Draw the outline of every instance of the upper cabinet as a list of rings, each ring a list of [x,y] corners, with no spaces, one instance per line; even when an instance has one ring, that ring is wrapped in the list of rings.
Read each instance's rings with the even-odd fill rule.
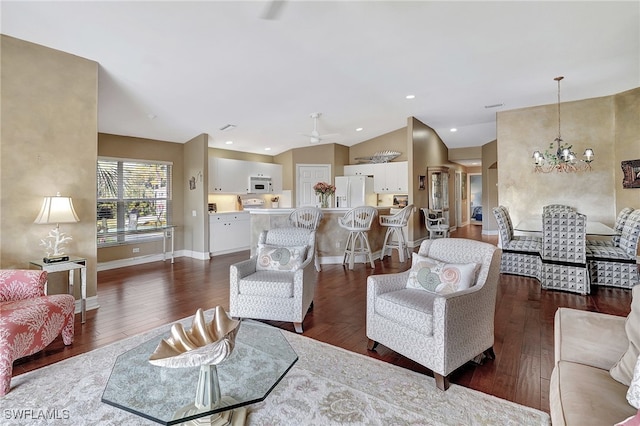
[[[282,166],[274,163],[265,163],[213,157],[209,157],[209,193],[241,194],[249,192],[249,176],[263,176],[272,178],[272,193],[278,193],[282,191]]]
[[[388,193],[401,194],[408,193],[408,162],[404,161],[400,162],[378,163],[367,164],[351,165],[344,166],[344,175],[362,175],[374,177],[374,192],[379,193]]]
[[[373,164],[374,168],[374,191],[378,193],[398,193],[403,194],[408,193],[408,162],[394,162]]]

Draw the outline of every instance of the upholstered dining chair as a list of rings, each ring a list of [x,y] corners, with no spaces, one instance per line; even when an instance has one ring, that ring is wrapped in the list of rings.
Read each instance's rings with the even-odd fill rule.
[[[432,370],[438,389],[445,390],[449,387],[449,376],[453,371],[469,361],[485,355],[492,358],[494,341],[494,320],[501,251],[494,245],[479,241],[457,238],[447,238],[423,241],[417,254],[413,253],[413,262],[411,270],[400,273],[368,276],[367,283],[366,333],[369,340],[368,349],[373,350],[380,344]],[[460,281],[464,275],[466,284],[453,289],[451,285]],[[443,287],[433,286],[441,280]]]
[[[585,295],[590,293],[590,280],[586,257],[586,215],[568,210],[550,210],[542,216],[543,224],[542,267],[540,279],[542,288],[575,292]]]
[[[554,210],[569,211],[575,211],[577,210],[573,207],[561,204],[551,204],[543,206],[543,214],[550,212]]]
[[[299,333],[303,333],[303,321],[308,310],[312,307],[317,275],[314,269],[313,260],[315,256],[315,231],[310,229],[287,227],[262,231],[259,237],[256,255],[247,260],[231,265],[230,270],[230,315],[234,317],[293,322],[295,331]]]
[[[300,207],[291,212],[288,219],[290,226],[314,230],[317,231],[318,228],[323,217],[323,213],[321,209],[313,206],[306,207]],[[321,269],[318,250],[316,246],[315,253],[314,262],[316,270],[320,273]]]
[[[410,258],[410,249],[405,238],[404,229],[406,228],[410,216],[413,211],[414,206],[413,204],[409,204],[396,213],[388,215],[379,215],[379,224],[383,227],[387,228],[380,257],[381,261],[385,257],[387,251],[391,252],[392,249],[397,249],[400,262],[404,262],[405,258]]]
[[[640,284],[640,276],[636,259],[640,235],[640,210],[632,210],[627,216],[622,227],[621,234],[617,240],[612,240],[612,245],[592,244],[586,244],[586,256],[589,268],[589,273],[592,285],[630,288]]]
[[[47,272],[35,270],[0,270],[0,397],[9,392],[14,360],[33,354],[42,350],[50,344],[61,334],[65,345],[72,344],[74,337],[74,325],[75,299],[73,295],[65,294],[45,295],[45,286],[47,282]]]
[[[541,263],[542,238],[537,236],[515,236],[512,221],[508,209],[504,206],[493,207],[492,211],[498,225],[500,245],[502,253],[500,273],[526,276],[540,279]]]
[[[626,220],[630,214],[635,210],[629,207],[624,207],[626,208],[621,209],[617,216],[615,221],[614,228],[618,235],[614,235],[611,239],[602,240],[598,239],[587,239],[586,246],[598,246],[619,247],[620,243],[620,235],[624,227]]]

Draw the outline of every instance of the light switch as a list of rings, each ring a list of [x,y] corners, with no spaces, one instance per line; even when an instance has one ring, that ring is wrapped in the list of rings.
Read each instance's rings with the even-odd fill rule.
[[[196,210],[192,210],[192,216],[195,217],[197,216],[197,212]]]

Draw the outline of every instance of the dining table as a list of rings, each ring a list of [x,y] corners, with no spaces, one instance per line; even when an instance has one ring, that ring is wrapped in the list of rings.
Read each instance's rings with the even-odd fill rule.
[[[621,235],[617,231],[601,222],[597,221],[591,221],[587,220],[586,225],[586,236],[612,236]],[[543,222],[541,216],[536,218],[527,218],[518,223],[514,229],[515,231],[526,232],[542,233],[543,229]]]

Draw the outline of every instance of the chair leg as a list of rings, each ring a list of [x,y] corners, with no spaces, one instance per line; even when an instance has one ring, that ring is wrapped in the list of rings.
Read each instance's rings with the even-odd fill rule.
[[[442,391],[446,391],[449,388],[450,384],[449,380],[449,376],[443,376],[434,372],[434,376],[436,383],[437,388]]]
[[[375,341],[371,339],[368,339],[367,349],[370,351],[374,351],[378,345],[378,342]]]
[[[368,233],[366,232],[362,232],[363,236],[364,242],[366,246],[366,250],[369,258],[370,264],[372,268],[375,268],[375,264],[374,263],[372,254],[371,249],[368,238]]]
[[[303,328],[302,323],[294,322],[294,326],[296,333],[301,334],[303,333]]]
[[[483,352],[484,355],[488,358],[492,360],[495,360],[495,353],[493,347],[493,346]]]
[[[386,232],[384,240],[382,249],[381,254],[380,260],[382,261],[386,255],[387,248],[387,244],[390,236],[393,230],[392,228],[388,227]]]

